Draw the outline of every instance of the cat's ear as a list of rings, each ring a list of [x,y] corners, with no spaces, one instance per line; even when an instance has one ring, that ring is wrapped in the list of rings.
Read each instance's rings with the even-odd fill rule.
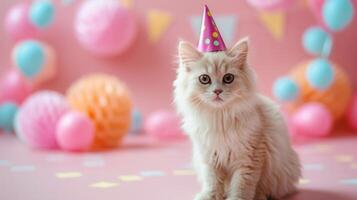
[[[178,50],[178,54],[180,62],[184,63],[185,64],[196,61],[200,60],[202,57],[203,56],[202,53],[197,50],[191,43],[184,41],[180,41],[179,43]]]
[[[249,46],[249,40],[247,36],[236,43],[232,48],[228,50],[227,55],[231,57],[233,57],[235,64],[241,67],[243,67],[246,65],[247,61]]]

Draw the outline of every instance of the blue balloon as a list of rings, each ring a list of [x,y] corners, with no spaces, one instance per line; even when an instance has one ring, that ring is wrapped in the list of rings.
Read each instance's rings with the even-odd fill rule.
[[[55,9],[53,4],[51,1],[47,0],[39,0],[35,2],[34,2],[31,7],[30,10],[30,21],[36,26],[40,28],[44,28],[48,26],[53,22]]]
[[[323,90],[327,89],[333,82],[334,78],[334,71],[331,64],[327,59],[319,58],[311,62],[308,66],[306,73],[306,77],[309,83],[312,87],[316,89]]]
[[[330,35],[320,27],[311,27],[304,32],[303,37],[303,45],[306,51],[314,55],[319,55],[327,57],[330,54],[332,46],[332,39]]]
[[[13,103],[8,102],[3,104],[0,107],[0,128],[1,128],[7,131],[13,131],[14,127],[14,121],[18,108],[17,110],[17,105]]]
[[[135,109],[132,113],[132,118],[131,127],[130,129],[132,133],[140,133],[140,132],[142,129],[142,123],[143,119],[141,114],[139,110]]]
[[[44,52],[43,48],[39,42],[34,41],[30,40],[31,41],[26,41],[22,43],[17,47],[16,46],[15,59],[16,65],[18,66],[23,75],[29,78],[35,77],[42,70],[44,63]]]
[[[275,81],[274,85],[273,86],[273,93],[276,98],[281,101],[295,101],[299,94],[299,88],[295,81],[288,77],[282,77]]]
[[[348,26],[351,22],[353,18],[354,14],[354,9],[351,0],[326,0],[323,6],[322,10],[323,20],[327,27],[333,31],[339,31],[343,29]]]

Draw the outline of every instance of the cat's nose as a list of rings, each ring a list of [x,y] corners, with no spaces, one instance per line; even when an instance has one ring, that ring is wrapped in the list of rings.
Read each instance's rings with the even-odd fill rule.
[[[221,94],[223,91],[222,89],[215,89],[213,92],[217,95]]]

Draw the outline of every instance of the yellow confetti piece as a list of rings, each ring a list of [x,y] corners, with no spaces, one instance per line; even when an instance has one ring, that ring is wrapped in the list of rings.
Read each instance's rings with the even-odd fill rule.
[[[263,23],[270,32],[274,37],[275,38],[279,40],[284,36],[285,26],[285,13],[282,11],[275,11],[273,12],[261,12],[259,15],[260,18]]]
[[[59,172],[61,173],[56,173],[56,177],[61,179],[72,178],[77,178],[82,176],[82,173],[78,172]]]
[[[339,162],[345,163],[352,162],[353,160],[353,156],[349,155],[339,155],[335,157],[336,161]]]
[[[172,173],[176,176],[192,176],[196,174],[193,170],[176,170]]]
[[[126,175],[124,176],[120,176],[119,178],[121,181],[128,182],[140,181],[144,179],[140,176],[132,175]]]
[[[169,25],[171,24],[172,18],[171,14],[167,12],[158,10],[150,10],[147,15],[147,19],[148,33],[149,41],[153,43],[158,42],[162,36],[164,32],[168,29]]]
[[[322,144],[317,145],[315,147],[316,151],[324,153],[322,152],[328,152],[332,149],[330,145]]]
[[[133,0],[120,0],[122,5],[127,8],[132,8],[133,4]]]
[[[112,182],[100,181],[102,182],[98,182],[90,185],[90,187],[99,188],[110,188],[115,187],[119,185],[118,183]]]
[[[301,185],[305,185],[311,182],[309,179],[307,179],[301,178],[299,181],[300,186]]]
[[[352,163],[350,166],[351,168],[357,170],[357,163]]]

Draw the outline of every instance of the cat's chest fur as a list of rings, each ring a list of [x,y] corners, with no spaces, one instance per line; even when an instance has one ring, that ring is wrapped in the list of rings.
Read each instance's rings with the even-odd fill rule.
[[[204,161],[218,166],[229,166],[232,162],[236,162],[242,157],[247,155],[247,151],[250,149],[249,144],[250,137],[258,133],[259,128],[261,124],[259,117],[253,108],[250,112],[243,112],[232,109],[220,112],[212,113],[196,113],[193,117],[186,120],[184,127],[189,134],[194,145],[194,151],[196,151]]]

